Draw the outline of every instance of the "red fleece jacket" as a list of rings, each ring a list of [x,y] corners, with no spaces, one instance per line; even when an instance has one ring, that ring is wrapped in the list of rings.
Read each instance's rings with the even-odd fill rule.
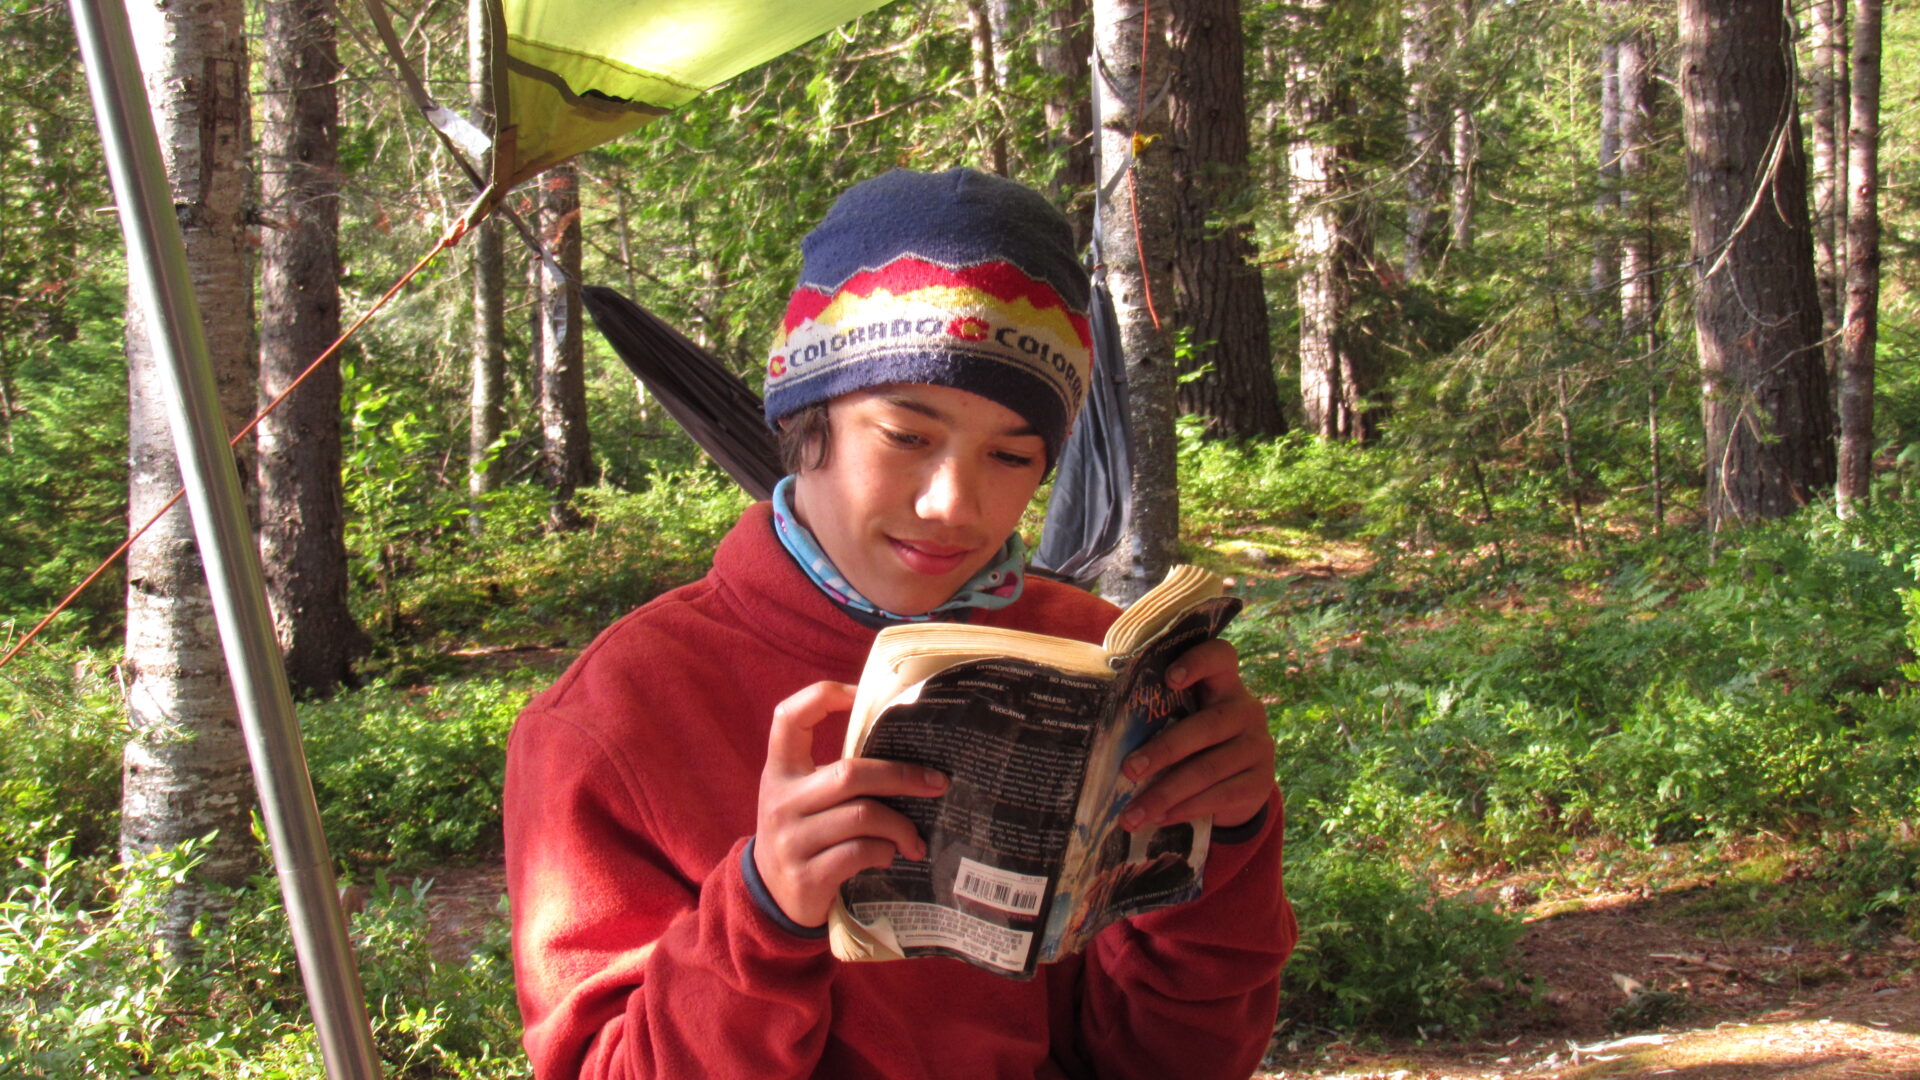
[[[755,505],[725,538],[706,579],[664,595],[613,625],[520,717],[510,739],[505,801],[507,869],[525,1044],[540,1080],[630,1077],[1246,1077],[1260,1058],[1276,1014],[1279,971],[1297,936],[1281,880],[1281,824],[1277,795],[1255,837],[1214,845],[1199,900],[1113,925],[1083,954],[1046,967],[1031,983],[1008,980],[951,959],[844,965],[831,957],[826,942],[786,931],[752,900],[739,856],[755,825],[758,786],[774,704],[815,680],[856,681],[874,634],[831,604],[801,573],[774,536],[767,504]],[[1098,641],[1117,610],[1074,588],[1030,579],[1022,599],[977,621]],[[819,725],[815,759],[838,758],[843,716]]]

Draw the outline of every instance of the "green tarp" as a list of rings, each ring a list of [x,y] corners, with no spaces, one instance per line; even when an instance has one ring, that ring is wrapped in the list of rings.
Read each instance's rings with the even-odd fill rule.
[[[495,0],[494,100],[507,103],[500,111],[493,182],[500,193],[565,159],[635,129],[741,72],[773,58],[885,2],[879,0]]]

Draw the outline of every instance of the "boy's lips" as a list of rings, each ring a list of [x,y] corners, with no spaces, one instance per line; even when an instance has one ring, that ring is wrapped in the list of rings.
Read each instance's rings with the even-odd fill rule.
[[[940,575],[949,573],[956,569],[974,549],[970,547],[919,541],[910,541],[889,537],[889,541],[900,560],[910,569],[921,574]]]

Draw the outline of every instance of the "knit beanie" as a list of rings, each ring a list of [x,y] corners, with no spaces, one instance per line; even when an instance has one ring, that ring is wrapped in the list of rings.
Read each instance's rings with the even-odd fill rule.
[[[894,383],[928,383],[974,392],[1023,416],[1046,441],[1048,463],[1055,461],[1085,395],[1091,362],[1088,276],[1075,256],[1070,224],[1044,197],[1014,182],[963,167],[934,175],[898,169],[847,190],[802,244],[803,267],[766,365],[765,415],[769,425],[809,405],[858,390]]]

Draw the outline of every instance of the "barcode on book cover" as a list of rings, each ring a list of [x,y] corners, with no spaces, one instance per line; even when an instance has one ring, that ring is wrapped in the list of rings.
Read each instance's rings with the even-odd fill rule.
[[[1039,912],[1047,882],[1046,876],[1022,874],[986,865],[970,859],[961,858],[953,893],[1011,913],[1031,915]]]

